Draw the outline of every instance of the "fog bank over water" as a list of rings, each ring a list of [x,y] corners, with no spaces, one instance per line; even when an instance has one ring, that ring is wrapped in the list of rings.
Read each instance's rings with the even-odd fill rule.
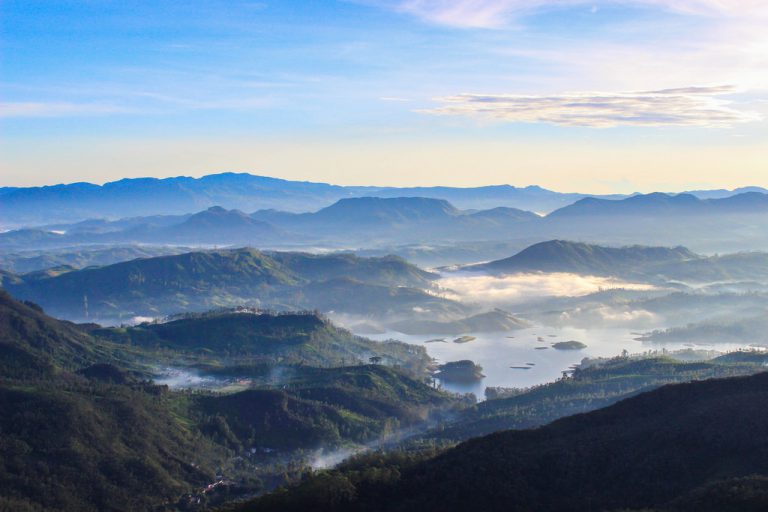
[[[499,277],[462,272],[445,274],[439,279],[438,284],[445,289],[450,298],[467,302],[492,305],[517,304],[536,299],[550,297],[570,297],[581,296],[607,289],[621,289],[639,291],[655,291],[657,287],[649,284],[628,282],[616,278],[582,275],[570,273],[522,273]]]

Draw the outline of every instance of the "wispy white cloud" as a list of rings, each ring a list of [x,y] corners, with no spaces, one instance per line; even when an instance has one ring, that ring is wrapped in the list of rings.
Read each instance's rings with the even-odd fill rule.
[[[121,99],[126,105],[120,105],[109,103],[48,102],[44,101],[0,102],[0,118],[43,118],[97,116],[129,113],[133,114],[165,112],[171,110],[244,110],[268,108],[275,103],[271,98],[246,96],[238,97],[218,97],[212,98],[204,97],[176,96],[147,92],[133,92],[129,91],[122,93]],[[143,100],[140,106],[135,104],[137,98]]]
[[[768,14],[768,3],[762,0],[379,0],[376,4],[393,10],[415,16],[427,22],[449,26],[471,28],[494,28],[506,25],[516,18],[534,13],[541,10],[585,5],[595,13],[598,5],[629,5],[654,7],[682,13],[712,16],[739,16],[764,15]]]
[[[84,116],[103,115],[128,112],[128,109],[119,106],[108,104],[70,103],[66,102],[5,102],[0,104],[0,117],[6,118],[41,117],[67,117]]]
[[[718,95],[734,92],[734,88],[729,86],[711,87],[689,87],[651,91],[609,93],[597,92],[569,93],[558,95],[463,94],[437,99],[444,104],[438,108],[419,110],[425,114],[480,117],[507,122],[546,123],[568,126],[579,126],[603,128],[622,125],[645,126],[729,126],[734,124],[758,120],[760,116],[751,112],[744,112],[731,108],[728,102],[718,98]]]

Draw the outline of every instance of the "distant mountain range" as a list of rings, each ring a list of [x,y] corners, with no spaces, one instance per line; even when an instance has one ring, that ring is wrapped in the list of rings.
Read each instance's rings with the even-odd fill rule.
[[[503,238],[509,230],[540,219],[538,215],[526,211],[503,207],[479,211],[458,209],[445,200],[425,198],[380,198],[366,197],[341,200],[316,212],[299,214],[272,210],[261,210],[249,215],[237,210],[229,210],[216,206],[192,215],[139,217],[114,221],[88,221],[71,224],[57,224],[34,229],[23,229],[0,233],[0,249],[29,250],[92,244],[115,244],[138,243],[185,245],[253,245],[261,247],[280,247],[295,245],[327,244],[341,246],[348,244],[375,245],[388,242],[489,238]]]
[[[717,199],[701,199],[692,194],[671,195],[660,193],[633,196],[622,200],[609,200],[593,197],[581,199],[571,205],[558,209],[550,214],[549,218],[558,218],[588,215],[603,216],[608,215],[619,216],[623,215],[656,216],[715,214],[719,215],[728,214],[747,214],[768,212],[768,194],[761,192],[745,192],[739,194]]]
[[[768,247],[768,235],[761,229],[768,215],[768,193],[746,192],[721,199],[701,199],[689,194],[670,195],[657,193],[616,200],[585,198],[542,217],[531,212],[508,207],[498,207],[486,210],[461,210],[446,200],[420,197],[400,197],[392,198],[364,197],[341,199],[331,205],[310,213],[294,213],[270,209],[247,213],[215,206],[194,214],[135,217],[113,221],[89,220],[71,224],[55,224],[0,233],[0,250],[13,251],[58,248],[95,244],[222,245],[249,245],[265,248],[326,247],[338,249],[352,247],[376,248],[418,243],[441,244],[472,242],[520,240],[532,241],[559,238],[579,239],[611,244],[656,242],[663,245],[698,244],[697,250],[731,252],[735,249]],[[665,230],[658,229],[663,221]]]
[[[560,193],[534,186],[520,188],[508,185],[489,186],[468,188],[444,187],[406,187],[340,186],[321,183],[292,181],[243,173],[220,173],[197,178],[181,177],[159,179],[153,178],[124,179],[102,185],[78,183],[38,187],[0,187],[0,230],[60,222],[74,222],[94,218],[116,219],[135,216],[187,214],[213,206],[250,211],[272,209],[294,212],[314,211],[332,204],[340,199],[367,196],[386,198],[407,197],[422,197],[447,200],[464,209],[487,209],[504,206],[541,213],[549,212],[590,196],[582,193]],[[745,192],[767,192],[757,186],[730,191],[722,190],[691,192],[696,196],[704,198],[721,198]],[[603,199],[622,199],[623,195],[596,196]]]

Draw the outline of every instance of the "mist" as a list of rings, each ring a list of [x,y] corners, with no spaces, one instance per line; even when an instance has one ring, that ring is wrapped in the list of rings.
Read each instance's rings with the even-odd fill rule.
[[[558,272],[559,273],[522,273],[501,277],[463,273],[444,275],[438,282],[449,298],[475,304],[497,307],[520,304],[534,300],[550,297],[571,297],[582,296],[608,289],[619,289],[639,291],[651,291],[659,289],[652,284],[631,282],[609,277],[592,276]]]

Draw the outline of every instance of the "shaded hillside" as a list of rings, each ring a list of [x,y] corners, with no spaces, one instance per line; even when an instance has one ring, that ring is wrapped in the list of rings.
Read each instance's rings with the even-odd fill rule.
[[[99,328],[92,330],[93,334],[120,344],[128,344],[150,350],[167,349],[189,353],[209,354],[216,357],[229,358],[241,358],[259,361],[263,364],[298,364],[322,366],[340,366],[368,361],[372,357],[378,357],[387,364],[400,366],[422,376],[430,361],[424,348],[397,342],[377,342],[353,335],[349,332],[336,327],[327,320],[313,313],[260,314],[244,312],[223,312],[194,315],[164,323],[148,323],[126,328]]]
[[[102,267],[74,271],[52,278],[29,278],[19,285],[5,287],[15,296],[39,302],[54,315],[86,319],[84,297],[88,300],[89,311],[94,317],[115,316],[125,313],[128,318],[135,314],[151,315],[180,311],[196,303],[195,309],[210,309],[231,296],[257,296],[275,287],[293,284],[298,279],[263,254],[252,249],[226,252],[198,252],[179,255],[135,260]]]
[[[115,347],[91,337],[69,323],[56,320],[46,315],[34,304],[25,304],[12,299],[7,292],[0,290],[0,377],[11,378],[30,378],[51,377],[61,369],[65,369],[73,371],[98,361],[114,361],[117,357]]]
[[[720,378],[749,375],[763,371],[768,354],[757,352],[743,352],[720,357],[711,360],[687,362],[660,356],[644,358],[617,358],[606,360],[588,360],[567,378],[528,389],[487,388],[486,395],[489,399],[463,411],[452,423],[427,435],[433,438],[460,441],[502,430],[536,427],[566,416],[587,412],[608,406],[627,397],[668,384],[715,378]]]
[[[392,369],[374,365],[343,368],[324,369],[308,367],[297,369],[279,389],[250,390],[226,396],[199,397],[196,401],[195,410],[205,418],[203,429],[210,435],[223,438],[231,431],[230,441],[240,446],[286,450],[309,449],[321,447],[332,448],[346,442],[366,443],[384,437],[398,435],[400,428],[418,426],[443,410],[460,403],[456,398],[431,388]]]
[[[768,416],[761,404],[768,398],[768,373],[751,376],[667,386],[590,413],[569,417],[535,430],[501,432],[463,443],[432,459],[394,472],[385,467],[377,471],[377,480],[363,466],[351,467],[349,472],[337,471],[308,480],[295,491],[272,495],[248,505],[238,506],[237,510],[263,511],[276,510],[286,511],[303,510],[310,503],[325,510],[376,510],[420,511],[429,510],[540,511],[544,512],[637,509],[678,507],[709,494],[716,495],[724,510],[735,510],[734,503],[755,506],[766,501],[758,479],[743,487],[743,493],[715,489],[719,481],[768,474],[768,440],[758,433],[768,430]]]
[[[638,267],[653,264],[684,261],[699,256],[682,247],[671,248],[638,246],[622,247],[607,247],[583,243],[558,240],[553,240],[532,245],[512,257],[483,264],[464,267],[469,270],[487,271],[493,273],[540,272],[566,272],[602,275],[615,275],[638,271]]]
[[[181,495],[204,496],[200,489],[213,482],[216,474],[225,475],[235,492],[251,493],[304,470],[311,450],[374,441],[398,434],[399,427],[416,427],[460,403],[454,397],[431,388],[419,380],[428,359],[423,348],[394,343],[373,343],[336,329],[314,315],[204,315],[159,325],[148,325],[125,330],[104,330],[92,325],[81,327],[123,343],[130,341],[133,354],[164,344],[163,356],[185,355],[188,362],[200,361],[186,350],[210,346],[217,350],[248,351],[280,346],[302,346],[308,362],[312,357],[330,365],[349,354],[379,356],[374,359],[414,371],[415,379],[396,369],[368,365],[340,368],[287,367],[286,378],[267,387],[229,395],[205,393],[178,393],[139,379],[116,360],[113,365],[91,356],[92,346],[112,345],[44,314],[35,307],[16,302],[3,291],[0,295],[0,346],[10,359],[0,366],[0,509],[23,512],[41,510],[124,510],[149,511],[166,504],[185,503]],[[218,372],[248,376],[248,365],[217,368]],[[229,357],[229,361],[253,363],[254,358]]]
[[[172,413],[171,397],[164,395],[161,389],[74,383],[63,384],[0,385],[0,509],[4,502],[14,504],[9,510],[32,510],[34,504],[49,510],[149,510],[165,501],[176,501],[179,495],[211,482],[214,475],[211,463],[216,457],[216,448]]]
[[[34,306],[22,304],[0,291],[0,508],[7,510],[83,510],[147,510],[190,489],[208,483],[214,474],[207,464],[218,457],[212,444],[201,438],[172,412],[171,397],[161,388],[126,379],[133,385],[117,386],[100,383],[127,376],[124,371],[112,365],[91,363],[114,359],[105,353],[104,343],[81,332],[69,324],[50,318]],[[82,378],[74,375],[74,369],[81,369]]]
[[[360,302],[351,289],[329,291],[328,295],[316,294],[312,283],[337,275],[355,275],[374,284],[357,285],[375,290],[384,289],[383,296],[388,298],[391,287],[403,285],[429,287],[434,276],[397,258],[359,258],[349,255],[310,256],[303,254],[264,253],[248,248],[223,251],[194,252],[177,255],[133,260],[103,267],[75,270],[54,275],[38,273],[19,276],[7,275],[3,280],[3,286],[16,297],[38,302],[54,315],[87,321],[86,310],[92,319],[128,320],[134,316],[160,316],[183,311],[200,311],[243,304],[289,309],[355,309]],[[414,304],[433,300],[423,294]],[[369,303],[372,309],[383,304]]]

